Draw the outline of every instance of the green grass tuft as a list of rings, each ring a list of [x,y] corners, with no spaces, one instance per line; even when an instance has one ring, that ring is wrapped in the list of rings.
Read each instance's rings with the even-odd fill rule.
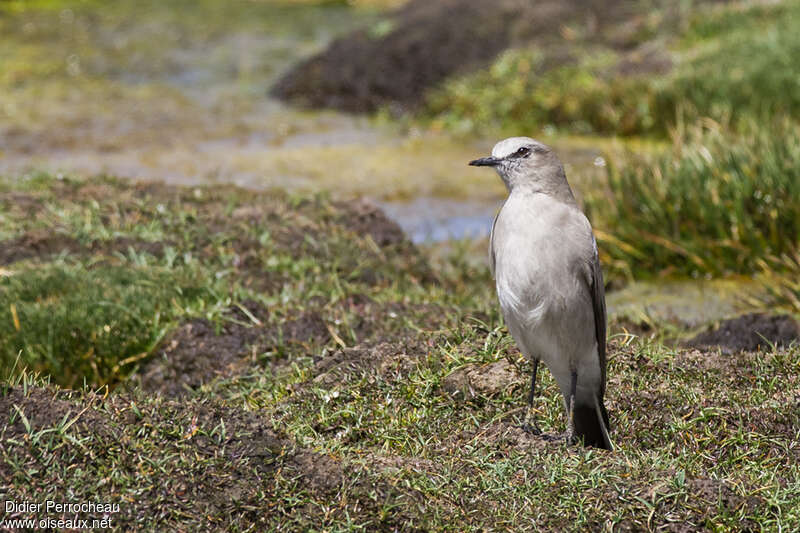
[[[636,276],[646,277],[657,272],[698,275],[749,274],[759,270],[759,262],[797,251],[800,243],[800,128],[784,125],[773,130],[759,129],[743,136],[725,134],[716,129],[695,131],[675,147],[674,152],[651,157],[632,156],[618,164],[609,165],[610,195],[596,195],[587,199],[590,211],[606,236],[602,247],[613,260],[628,265]]]
[[[7,373],[16,365],[53,376],[54,382],[68,387],[81,386],[85,380],[93,384],[115,382],[124,377],[131,364],[149,354],[176,316],[185,314],[187,308],[197,310],[204,300],[215,300],[211,281],[201,276],[191,276],[162,269],[141,269],[131,265],[88,268],[62,263],[45,265],[0,279],[0,372]]]

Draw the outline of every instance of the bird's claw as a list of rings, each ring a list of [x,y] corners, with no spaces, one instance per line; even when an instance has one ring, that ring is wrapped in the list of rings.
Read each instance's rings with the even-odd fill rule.
[[[526,423],[521,424],[520,428],[525,432],[537,436],[542,434],[542,431],[534,424],[528,422],[524,422]]]

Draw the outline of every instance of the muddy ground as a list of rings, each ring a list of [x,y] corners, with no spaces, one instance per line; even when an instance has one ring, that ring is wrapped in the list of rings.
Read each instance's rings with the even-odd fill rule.
[[[724,353],[729,354],[745,351],[767,351],[775,348],[788,348],[791,344],[800,342],[800,324],[790,315],[771,315],[763,313],[749,313],[736,318],[723,321],[717,325],[709,327],[707,331],[701,333],[686,342],[687,346],[708,350],[719,349]]]

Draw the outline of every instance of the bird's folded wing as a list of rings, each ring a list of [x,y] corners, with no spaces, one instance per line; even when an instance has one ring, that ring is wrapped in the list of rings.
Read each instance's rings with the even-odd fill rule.
[[[604,293],[604,287],[602,270],[600,264],[596,241],[593,236],[592,238],[594,251],[590,266],[590,290],[592,299],[593,311],[595,322],[595,332],[598,349],[598,356],[600,360],[602,390],[601,391],[601,399],[605,392],[606,372],[606,309]]]

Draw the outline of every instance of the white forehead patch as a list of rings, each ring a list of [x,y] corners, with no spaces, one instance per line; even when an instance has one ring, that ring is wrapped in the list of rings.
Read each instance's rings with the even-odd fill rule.
[[[511,137],[513,138],[508,138],[497,143],[492,150],[492,156],[499,159],[504,158],[514,153],[522,147],[532,145],[538,145],[539,143],[533,139],[528,137]]]

